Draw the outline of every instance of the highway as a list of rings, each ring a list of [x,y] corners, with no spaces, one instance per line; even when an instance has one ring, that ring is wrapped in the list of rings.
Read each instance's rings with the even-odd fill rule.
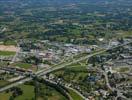
[[[65,86],[61,84],[62,86],[66,87],[66,88],[71,90],[78,94],[82,99],[86,100],[86,98],[79,92],[75,89],[68,86]],[[58,83],[56,82],[54,82],[54,81],[43,78],[45,80],[51,83],[56,84]],[[72,100],[72,99],[73,98],[69,99]],[[69,96],[70,96],[70,95],[69,94]]]
[[[7,71],[8,72],[15,73],[19,75],[24,75],[26,73],[19,71],[15,70],[15,67],[14,69],[9,67],[0,67],[0,70]]]
[[[50,83],[57,85],[58,83],[51,80],[50,80],[43,78],[44,80]],[[66,91],[64,92],[68,95],[69,99],[69,100],[73,100],[73,99],[70,94]]]
[[[79,95],[83,100],[87,100],[87,98],[83,96],[80,92],[73,88],[66,86],[65,87],[73,91]]]
[[[59,66],[57,67],[46,69],[44,69],[35,73],[37,77],[40,77],[46,74],[54,71],[57,70],[61,69],[70,65],[78,62],[86,59],[95,55],[105,52],[107,50],[102,50],[104,51],[100,51],[96,53],[88,55],[89,56],[82,57],[75,61],[70,62]],[[21,80],[14,83],[8,85],[2,88],[0,88],[0,92],[4,91],[11,88],[24,83],[33,79],[28,77],[26,78],[25,76],[25,78]]]
[[[119,45],[115,47],[100,51],[97,52],[86,56],[80,58],[71,62],[66,63],[62,65],[58,65],[58,67],[52,67],[48,69],[44,69],[40,71],[35,73],[36,76],[39,77],[40,77],[48,73],[61,69],[70,65],[81,61],[87,59],[91,57],[102,53],[107,51],[108,50],[116,48],[122,46],[129,44],[130,43],[126,43],[126,44]],[[22,84],[28,81],[32,80],[32,78],[26,77],[25,78],[17,82],[11,84],[4,87],[0,88],[0,92],[4,91],[8,89],[16,86],[20,84]]]
[[[99,52],[93,53],[93,54],[89,54],[90,55],[85,56],[71,62],[64,64],[57,67],[53,67],[53,68],[52,67],[45,71],[45,70],[43,70],[40,73],[37,73],[37,76],[42,76],[48,73],[55,71],[55,70],[58,70],[61,69],[70,65],[77,63],[78,62],[85,60],[93,56],[106,52],[107,50],[114,49],[115,48],[129,44],[130,43],[123,44],[112,48],[109,48],[110,49],[102,50],[102,51],[98,51]],[[130,42],[131,43],[131,42]]]
[[[28,81],[32,80],[32,78],[25,78],[21,80],[14,83],[8,85],[0,89],[0,92],[2,92],[16,86],[24,83]]]

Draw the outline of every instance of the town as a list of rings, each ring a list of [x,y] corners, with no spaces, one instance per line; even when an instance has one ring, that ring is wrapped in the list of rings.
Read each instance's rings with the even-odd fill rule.
[[[62,87],[63,91],[67,91],[64,89],[66,88],[70,89],[74,91],[84,99],[92,100],[90,99],[99,96],[104,99],[111,98],[116,98],[120,97],[125,98],[131,98],[131,80],[132,80],[131,76],[132,68],[131,70],[132,65],[131,60],[132,62],[132,54],[131,56],[132,48],[132,38],[126,38],[121,41],[117,40],[111,41],[111,40],[107,43],[109,44],[91,45],[83,46],[71,44],[67,44],[47,41],[49,40],[41,41],[21,40],[17,42],[17,46],[10,46],[6,47],[3,45],[1,45],[1,52],[3,50],[7,52],[7,53],[1,53],[1,58],[1,62],[5,65],[1,65],[0,70],[1,79],[0,77],[1,85],[0,91],[2,92],[6,90],[10,91],[14,91],[16,86],[35,79],[39,81],[43,80],[44,82],[48,82],[48,84],[53,84],[53,86],[58,85]],[[66,94],[68,98],[70,96]],[[89,90],[90,92],[86,92]]]

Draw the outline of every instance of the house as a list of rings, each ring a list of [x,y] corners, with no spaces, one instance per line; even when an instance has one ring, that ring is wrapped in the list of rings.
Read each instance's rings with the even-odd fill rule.
[[[120,56],[124,59],[132,59],[132,55],[126,54],[120,54]]]
[[[49,80],[51,80],[55,78],[56,77],[52,74],[49,75]]]
[[[112,46],[116,46],[119,45],[119,42],[117,41],[113,41],[109,44]]]

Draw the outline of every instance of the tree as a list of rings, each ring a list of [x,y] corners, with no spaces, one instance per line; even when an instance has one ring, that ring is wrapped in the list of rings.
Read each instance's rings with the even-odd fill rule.
[[[10,96],[9,100],[14,100],[14,97],[12,96]]]
[[[122,45],[124,42],[124,41],[123,37],[119,38],[118,40]]]

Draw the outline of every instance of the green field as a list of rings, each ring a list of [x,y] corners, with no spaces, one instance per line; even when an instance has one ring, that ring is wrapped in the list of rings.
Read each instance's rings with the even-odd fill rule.
[[[0,81],[0,87],[8,83],[7,81],[1,80]],[[1,99],[0,98],[0,100],[1,100]]]
[[[16,42],[13,40],[6,40],[6,42],[5,40],[3,44],[6,45],[16,45]]]
[[[73,100],[84,100],[82,97],[75,92],[73,90],[69,89],[69,93]]]
[[[32,64],[24,63],[19,62],[17,63],[11,64],[14,66],[20,67],[21,68],[28,69],[32,67]]]
[[[9,100],[9,99],[11,95],[11,93],[0,93],[0,100]]]
[[[49,86],[44,83],[39,83],[38,91],[37,96],[37,100],[67,100],[62,94],[52,87]]]
[[[14,100],[32,100],[33,99],[35,95],[34,92],[34,86],[28,85],[19,85],[21,86],[17,86],[19,87],[23,90],[23,94],[22,95],[15,98]],[[12,93],[11,92],[7,93],[3,92],[4,93],[0,93],[0,100],[9,100],[10,96],[12,96]]]
[[[123,67],[119,69],[119,72],[128,72],[129,71],[129,67]]]
[[[15,55],[16,52],[6,51],[0,51],[0,56],[8,56]]]
[[[117,32],[122,34],[118,34],[116,37],[118,38],[123,37],[131,37],[132,35],[132,31],[119,31]]]
[[[21,85],[19,86],[23,91],[23,95],[17,97],[15,100],[32,100],[33,99],[35,95],[34,90],[34,86],[28,85]]]
[[[74,64],[73,66],[69,66],[63,69],[57,71],[52,74],[56,74],[54,75],[58,77],[63,77],[64,80],[68,82],[72,82],[70,81],[78,83],[85,79],[85,78],[88,74],[89,73],[85,71],[87,71],[86,67],[82,66],[78,64]]]

